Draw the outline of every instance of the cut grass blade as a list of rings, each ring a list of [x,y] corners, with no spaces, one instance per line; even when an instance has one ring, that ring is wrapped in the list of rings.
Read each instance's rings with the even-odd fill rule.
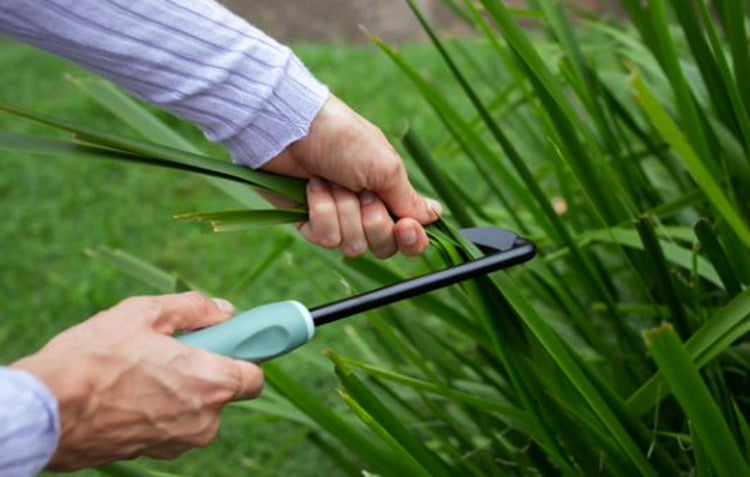
[[[688,352],[680,341],[671,325],[666,324],[661,327],[645,333],[646,343],[672,392],[686,413],[706,452],[719,475],[729,477],[745,475],[750,471],[733,436],[719,408],[702,379]]]
[[[208,222],[212,227],[214,232],[228,232],[244,230],[276,225],[290,224],[308,220],[308,211],[300,209],[273,209],[269,210],[240,210],[200,213],[202,212],[177,215],[173,217],[177,221],[191,221]]]
[[[727,349],[737,340],[750,331],[750,290],[745,290],[725,306],[717,310],[703,326],[690,337],[685,346],[697,368],[701,368],[710,362]],[[643,415],[660,402],[668,393],[663,384],[663,376],[657,374],[648,379],[639,389],[630,396],[627,402],[628,408],[638,415]]]

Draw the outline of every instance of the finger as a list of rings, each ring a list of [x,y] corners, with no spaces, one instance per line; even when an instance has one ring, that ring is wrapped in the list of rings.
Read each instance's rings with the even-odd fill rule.
[[[200,394],[203,400],[203,408],[222,409],[227,403],[237,400],[253,399],[261,394],[264,384],[263,371],[258,365],[224,356],[200,349],[193,348],[170,338],[170,346],[182,347],[182,372],[196,379],[195,383],[200,383]]]
[[[145,297],[137,297],[126,300],[119,305],[130,308],[129,314],[142,317],[155,329],[164,334],[172,334],[176,331],[191,331],[224,322],[234,314],[234,307],[227,301],[223,299],[213,299],[197,292],[189,292],[185,293]]]
[[[364,254],[367,250],[367,242],[361,218],[361,209],[359,199],[355,193],[336,185],[332,185],[332,192],[336,207],[341,237],[340,249],[347,257],[356,257]]]
[[[256,192],[272,205],[276,208],[290,208],[299,207],[301,204],[291,200],[284,198],[278,196],[269,192],[260,189]]]
[[[381,167],[389,167],[379,175],[376,170],[373,176],[382,176],[373,187],[372,191],[381,198],[391,212],[400,218],[407,217],[413,218],[421,224],[428,224],[437,220],[442,213],[442,207],[437,201],[423,197],[415,190],[409,180],[403,162],[397,158],[391,161],[384,161],[378,164],[385,164]]]
[[[378,200],[376,196],[371,192],[365,190],[360,196],[361,213],[362,223],[367,242],[375,257],[380,258],[387,258],[395,254],[398,250],[398,248],[394,234],[394,223],[388,213],[387,209],[382,201]]]
[[[410,256],[417,256],[424,252],[429,247],[429,240],[423,227],[414,219],[405,218],[398,221],[395,226],[395,234],[399,250],[405,255]]]
[[[264,385],[264,378],[263,371],[258,365],[244,361],[238,360],[216,355],[212,355],[215,360],[215,364],[216,374],[222,377],[223,384],[229,392],[227,398],[223,400],[222,404],[232,401],[252,399],[257,398],[262,392]]]
[[[330,186],[324,181],[318,178],[313,178],[308,182],[307,191],[307,196],[309,211],[309,221],[300,228],[301,232],[306,239],[315,244],[331,249],[338,247],[341,242],[341,236],[339,228],[339,221],[336,209],[336,204],[332,194]]]

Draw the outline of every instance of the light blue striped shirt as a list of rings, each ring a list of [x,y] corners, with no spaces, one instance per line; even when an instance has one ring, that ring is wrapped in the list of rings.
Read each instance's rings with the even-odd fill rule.
[[[210,140],[224,144],[231,152],[235,161],[250,167],[260,167],[293,142],[306,136],[310,125],[329,95],[328,89],[314,78],[292,52],[212,0],[1,0],[0,5],[0,34],[15,38],[67,58],[110,79],[136,95],[201,127]],[[38,380],[26,373],[0,368],[0,477],[32,477],[43,468],[55,451],[59,437],[59,416],[55,399]]]
[[[33,476],[42,470],[56,450],[60,433],[57,402],[50,392],[37,378],[26,372],[0,367],[0,477],[22,477]]]
[[[108,78],[140,97],[201,127],[210,140],[224,144],[232,153],[236,162],[257,168],[282,151],[287,145],[305,136],[312,121],[328,97],[328,89],[316,80],[291,51],[212,0],[1,0],[0,5],[0,34],[5,34],[70,59]]]

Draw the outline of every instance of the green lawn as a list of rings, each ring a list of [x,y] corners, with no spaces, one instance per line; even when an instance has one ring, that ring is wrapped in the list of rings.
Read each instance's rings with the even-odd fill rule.
[[[102,245],[123,249],[176,273],[209,291],[224,294],[242,280],[281,235],[279,230],[213,235],[198,225],[172,222],[172,214],[233,208],[234,204],[200,178],[164,170],[82,161],[66,161],[44,157],[2,157],[0,179],[0,270],[0,296],[2,300],[0,335],[0,362],[6,363],[30,352],[67,327],[128,296],[154,292],[147,287],[88,257],[85,250]],[[244,410],[228,410],[219,442],[206,450],[191,453],[175,463],[159,466],[167,471],[200,475],[237,475],[251,472],[255,475],[336,475],[332,465],[308,442],[294,425]],[[310,67],[334,92],[393,136],[409,121],[428,139],[437,142],[443,134],[427,108],[383,55],[374,49],[306,46],[297,50]],[[14,43],[0,43],[0,61],[6,71],[0,78],[0,102],[23,106],[42,113],[71,118],[101,129],[117,130],[119,123],[63,79],[65,74],[85,76],[84,72],[66,62]],[[226,296],[242,308],[275,300],[293,298],[314,305],[352,292],[301,242],[290,249],[256,284]],[[284,365],[319,392],[322,400],[337,400],[336,382],[327,368],[320,368],[322,349],[331,345],[344,352],[349,346],[340,325],[323,330],[319,339],[306,349],[284,359]],[[0,130],[54,135],[59,133],[7,116],[0,116]],[[439,68],[429,47],[407,47],[407,53],[440,75]],[[206,145],[198,131],[165,115],[165,119],[190,138]],[[213,155],[225,154],[219,147],[209,147]]]

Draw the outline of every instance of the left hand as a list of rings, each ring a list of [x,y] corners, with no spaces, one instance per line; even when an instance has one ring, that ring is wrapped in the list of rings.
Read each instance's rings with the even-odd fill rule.
[[[301,233],[311,242],[330,249],[338,248],[348,257],[362,256],[369,248],[377,258],[386,258],[400,252],[408,256],[417,256],[427,249],[429,242],[423,226],[437,220],[442,211],[440,204],[417,193],[408,178],[404,164],[398,154],[378,128],[357,114],[337,98],[332,96],[312,123],[309,136],[292,144],[262,168],[267,171],[289,176],[309,178],[307,192],[310,220],[300,226]]]

